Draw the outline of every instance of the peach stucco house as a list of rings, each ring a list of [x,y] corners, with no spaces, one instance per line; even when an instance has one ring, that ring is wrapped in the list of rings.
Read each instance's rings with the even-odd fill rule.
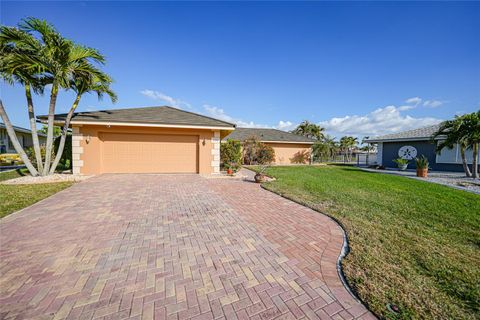
[[[256,137],[260,141],[272,147],[275,153],[275,164],[280,165],[284,165],[293,164],[296,156],[302,153],[309,156],[311,155],[311,150],[312,146],[315,142],[315,140],[288,132],[275,129],[263,128],[237,128],[222,140],[225,141],[228,139],[243,141],[252,137]]]
[[[86,175],[106,173],[192,173],[207,174],[218,173],[220,169],[220,140],[235,129],[235,125],[227,122],[166,106],[150,107],[83,112],[75,113],[71,121],[72,133],[72,159],[73,173]],[[66,114],[55,115],[55,123],[61,125],[64,121]],[[45,121],[46,117],[42,116],[40,120]]]

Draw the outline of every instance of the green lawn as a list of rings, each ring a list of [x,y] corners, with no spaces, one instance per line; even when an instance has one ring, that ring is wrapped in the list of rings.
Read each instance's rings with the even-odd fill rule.
[[[40,184],[24,185],[4,185],[0,184],[0,218],[1,218],[21,209],[31,205],[64,189],[72,185],[72,182],[63,182],[59,183]],[[12,171],[0,173],[0,181],[11,179],[27,174],[26,170],[20,170],[18,171]]]
[[[365,172],[352,167],[342,166],[298,166],[294,167],[272,167],[266,170],[268,175],[275,177],[276,181],[265,183],[263,187],[336,218],[346,230],[349,238],[350,252],[342,262],[343,269],[350,285],[373,312],[382,317],[394,319],[476,319],[480,319],[480,196],[439,185],[392,175]],[[401,315],[394,315],[385,308],[388,303],[394,303],[401,308]]]

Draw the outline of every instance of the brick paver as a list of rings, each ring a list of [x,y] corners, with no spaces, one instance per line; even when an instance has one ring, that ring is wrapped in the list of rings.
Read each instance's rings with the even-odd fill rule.
[[[103,175],[80,183],[20,212],[0,221],[0,319],[7,319],[323,319],[375,318],[345,290],[337,275],[336,263],[343,241],[341,229],[329,218],[264,190],[254,183],[227,179],[208,179],[195,175]]]

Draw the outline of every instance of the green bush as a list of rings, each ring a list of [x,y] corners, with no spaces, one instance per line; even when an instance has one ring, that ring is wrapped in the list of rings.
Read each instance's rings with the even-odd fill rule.
[[[71,169],[72,159],[72,136],[71,134],[67,134],[64,148],[61,159],[57,167],[57,169],[62,170],[67,170]],[[57,153],[59,146],[60,141],[60,137],[55,138],[54,147],[54,152]]]
[[[243,160],[244,164],[250,165],[269,164],[275,161],[275,153],[273,148],[261,142],[255,137],[250,137],[244,141],[243,146]]]
[[[241,163],[242,157],[241,146],[241,142],[237,140],[229,139],[225,142],[221,143],[220,150],[220,154],[221,166],[224,168],[238,169]]]
[[[34,149],[33,147],[28,147],[30,148],[25,149],[25,151],[29,159],[33,165],[37,168],[38,168],[35,154]],[[45,161],[46,149],[45,145],[40,145],[40,150],[42,161]],[[51,161],[52,163],[55,157],[55,153],[52,149],[51,157]]]

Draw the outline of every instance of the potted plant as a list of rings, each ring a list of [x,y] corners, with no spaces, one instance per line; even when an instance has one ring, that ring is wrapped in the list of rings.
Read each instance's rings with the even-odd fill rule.
[[[400,171],[404,171],[406,170],[408,166],[409,160],[401,158],[396,158],[398,159],[393,160],[397,165]]]
[[[264,182],[266,179],[265,170],[266,172],[267,167],[268,166],[264,165],[262,166],[261,166],[259,171],[258,171],[254,177],[255,182],[260,183]]]
[[[419,158],[415,158],[416,166],[416,173],[417,177],[419,177],[426,178],[428,175],[429,163],[427,157],[424,155],[423,155]]]
[[[229,175],[233,175],[234,171],[234,165],[233,167],[232,163],[228,162],[230,163],[225,163],[224,166],[226,169],[227,174]]]

